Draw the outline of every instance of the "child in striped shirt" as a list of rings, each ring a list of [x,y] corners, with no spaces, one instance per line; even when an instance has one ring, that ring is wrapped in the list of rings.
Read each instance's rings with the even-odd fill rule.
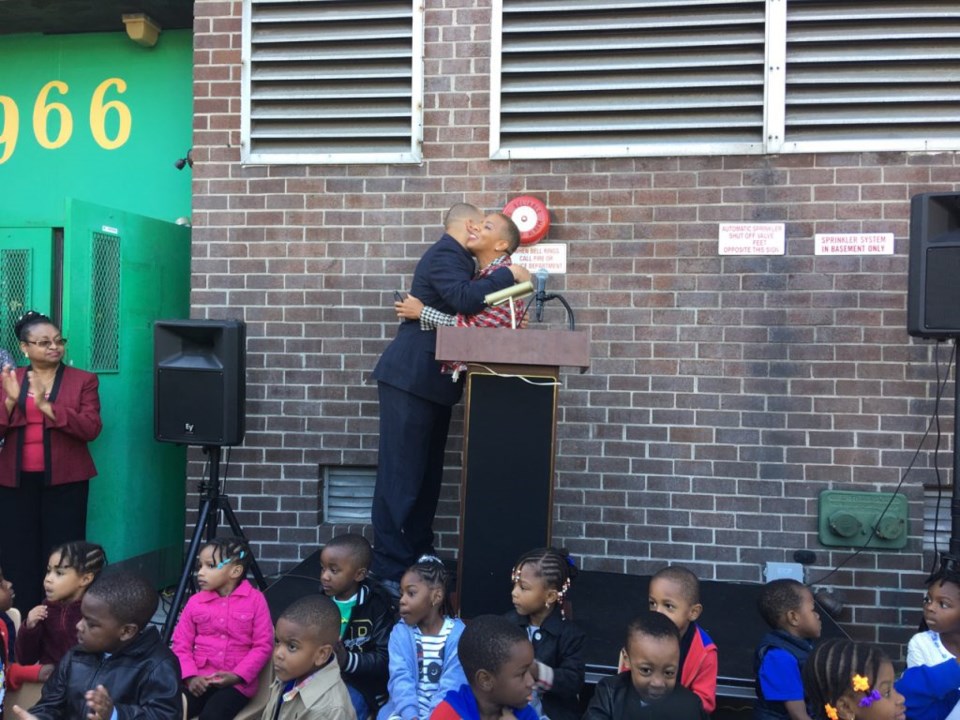
[[[448,691],[458,689],[467,681],[458,656],[457,645],[464,628],[462,620],[446,615],[446,571],[441,561],[434,556],[423,556],[402,576],[399,606],[400,621],[392,630],[389,641],[389,700],[381,709],[378,715],[379,720],[426,720]]]

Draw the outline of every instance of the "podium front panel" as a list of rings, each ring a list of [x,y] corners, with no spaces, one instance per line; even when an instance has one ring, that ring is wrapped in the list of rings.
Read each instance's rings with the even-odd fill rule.
[[[461,615],[466,618],[485,613],[502,613],[512,608],[510,574],[514,563],[524,552],[550,544],[551,534],[557,377],[545,369],[544,375],[525,372],[523,378],[473,371],[468,374],[463,475],[461,490],[461,531],[459,553],[458,592]]]

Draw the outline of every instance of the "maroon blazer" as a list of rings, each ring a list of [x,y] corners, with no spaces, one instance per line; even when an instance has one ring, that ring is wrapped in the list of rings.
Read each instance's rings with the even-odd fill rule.
[[[87,443],[98,437],[102,427],[98,390],[99,380],[95,374],[60,364],[49,399],[53,407],[56,421],[44,417],[44,438],[47,484],[58,485],[88,480],[97,474]],[[21,399],[8,415],[5,404],[6,395],[0,387],[0,435],[6,440],[0,450],[0,486],[13,487],[18,485],[21,460],[22,431],[27,421],[23,407],[26,395],[26,368],[17,368],[16,373],[22,388]]]

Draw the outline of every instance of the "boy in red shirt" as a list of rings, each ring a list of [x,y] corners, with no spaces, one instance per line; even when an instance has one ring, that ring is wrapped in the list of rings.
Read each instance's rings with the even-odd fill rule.
[[[711,638],[696,622],[703,610],[699,595],[699,580],[689,569],[679,566],[667,566],[654,574],[649,585],[649,609],[668,616],[677,627],[681,638],[680,651],[680,664],[681,668],[680,683],[691,690],[699,697],[706,712],[711,713],[716,709],[716,692],[718,668],[717,649]],[[620,671],[628,670],[629,666],[621,654]]]

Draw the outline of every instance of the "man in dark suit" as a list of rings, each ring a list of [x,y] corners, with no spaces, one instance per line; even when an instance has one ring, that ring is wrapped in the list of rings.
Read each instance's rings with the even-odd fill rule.
[[[433,523],[441,487],[444,452],[452,409],[462,395],[462,381],[454,382],[435,359],[436,332],[422,330],[418,321],[406,320],[400,324],[396,337],[383,353],[372,375],[378,382],[380,416],[379,459],[372,511],[374,535],[373,573],[382,580],[396,582],[421,554],[433,552]],[[471,233],[476,233],[484,215],[475,207],[464,203],[452,206],[444,219],[445,234],[424,253],[415,270],[410,292],[425,304],[448,314],[474,314],[484,307],[483,298],[490,293],[511,286],[516,280],[529,280],[529,272],[517,265],[499,269],[484,278],[474,280],[475,262],[465,245]]]

